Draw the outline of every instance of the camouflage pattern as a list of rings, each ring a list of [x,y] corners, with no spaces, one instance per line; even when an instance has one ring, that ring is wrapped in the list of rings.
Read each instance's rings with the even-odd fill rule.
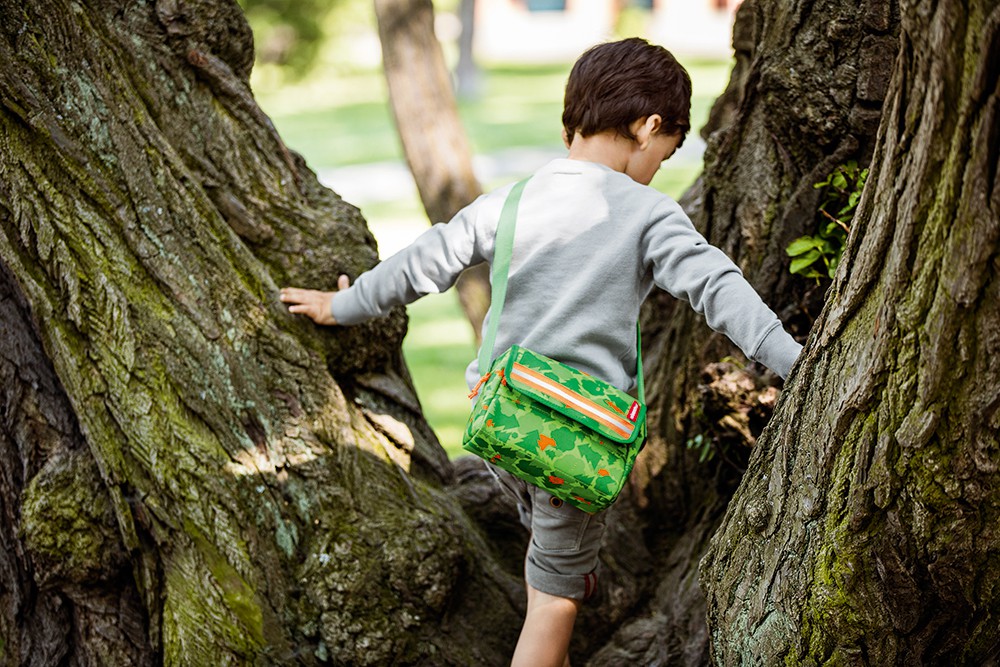
[[[645,408],[628,394],[600,380],[543,356],[515,346],[499,357],[481,383],[464,438],[464,448],[584,511],[592,513],[605,509],[614,502],[624,485],[645,439]],[[595,404],[612,406],[615,412],[626,414],[631,408],[637,416],[634,432],[627,439],[611,432],[585,414],[517,382],[511,374],[517,363],[591,399]]]

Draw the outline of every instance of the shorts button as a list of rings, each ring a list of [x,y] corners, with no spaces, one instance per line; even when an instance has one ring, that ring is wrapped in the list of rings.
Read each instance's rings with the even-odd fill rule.
[[[551,497],[549,501],[551,506],[558,509],[559,508],[563,505],[563,501],[560,499],[555,497]]]

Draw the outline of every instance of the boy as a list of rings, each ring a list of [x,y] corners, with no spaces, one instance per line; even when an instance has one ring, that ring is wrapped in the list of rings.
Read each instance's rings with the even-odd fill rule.
[[[492,359],[515,343],[577,368],[628,391],[636,382],[635,328],[641,304],[654,285],[690,302],[715,330],[725,333],[749,356],[785,377],[801,349],[728,258],[704,240],[674,200],[647,186],[662,162],[672,156],[689,129],[691,84],[687,73],[666,49],[636,38],[594,46],[575,63],[567,84],[563,113],[564,141],[570,154],[539,169],[526,184],[519,206],[506,298]],[[529,606],[513,659],[514,666],[568,665],[568,647],[580,603],[594,592],[604,514],[586,514],[499,469],[492,470],[502,485],[515,496],[531,538],[524,566]],[[336,293],[286,288],[280,296],[292,313],[304,314],[321,324],[349,325],[386,314],[390,308],[451,287],[462,270],[481,261],[492,262],[495,231],[508,186],[478,198],[446,225],[435,225],[407,248],[358,278],[353,286],[341,275]],[[473,360],[465,374],[470,389],[485,370]]]

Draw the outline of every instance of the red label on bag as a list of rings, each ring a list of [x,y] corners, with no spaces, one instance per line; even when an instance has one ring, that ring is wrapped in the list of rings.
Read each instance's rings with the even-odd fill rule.
[[[640,411],[640,406],[639,402],[635,401],[631,406],[628,411],[626,416],[630,421],[634,423],[637,421]]]

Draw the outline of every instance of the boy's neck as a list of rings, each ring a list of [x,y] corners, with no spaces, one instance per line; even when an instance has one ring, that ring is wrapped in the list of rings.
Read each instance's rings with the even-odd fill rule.
[[[633,147],[634,142],[612,130],[606,131],[585,137],[577,133],[569,147],[568,159],[593,162],[607,166],[616,171],[624,173]]]

